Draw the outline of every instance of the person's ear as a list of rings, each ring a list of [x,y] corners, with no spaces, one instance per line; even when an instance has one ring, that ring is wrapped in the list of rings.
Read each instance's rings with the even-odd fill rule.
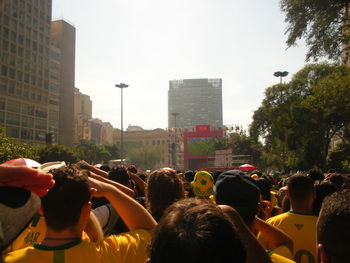
[[[322,244],[318,244],[317,249],[318,247],[318,254],[319,262],[322,263],[327,263],[329,262],[328,257],[328,255],[327,255],[325,250]]]

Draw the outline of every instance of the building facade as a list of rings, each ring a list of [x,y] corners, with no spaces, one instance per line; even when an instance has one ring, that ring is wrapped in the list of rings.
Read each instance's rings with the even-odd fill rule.
[[[221,127],[223,123],[222,96],[222,79],[184,79],[182,80],[173,80],[169,81],[168,102],[168,128],[176,127],[189,128],[193,128],[197,125],[209,125],[212,127]]]
[[[159,129],[149,130],[145,130],[139,127],[133,126],[128,128],[123,134],[123,140],[124,150],[126,154],[126,157],[128,157],[128,150],[135,148],[142,149],[147,148],[156,149],[161,155],[160,161],[153,167],[140,167],[146,169],[151,169],[166,167],[171,167],[171,151],[170,149],[171,141],[170,141],[173,136],[170,136],[167,130]],[[119,129],[114,129],[113,136],[113,143],[120,147],[121,141],[121,135]],[[134,164],[138,165],[137,163]]]
[[[58,144],[72,145],[74,140],[74,99],[75,77],[75,28],[64,20],[58,20],[51,23],[51,45],[60,50],[60,54],[58,66],[59,76],[59,92],[60,96],[59,105],[59,111]]]
[[[0,126],[4,127],[7,135],[30,144],[40,144],[45,143],[46,134],[48,133],[50,128],[49,117],[49,97],[51,96],[49,88],[49,70],[50,42],[50,31],[52,2],[48,0],[38,0],[34,1],[0,1]]]
[[[78,144],[81,139],[90,140],[91,138],[91,134],[90,121],[92,118],[92,102],[89,96],[85,94],[81,93],[79,89],[75,88],[74,95],[74,142]]]

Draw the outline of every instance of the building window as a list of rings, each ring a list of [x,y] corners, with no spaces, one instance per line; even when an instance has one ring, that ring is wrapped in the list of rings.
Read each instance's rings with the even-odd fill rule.
[[[36,116],[39,117],[43,118],[47,118],[47,112],[45,108],[37,107],[35,113]]]
[[[47,126],[46,120],[38,119],[36,119],[35,124],[35,128],[39,129],[46,130],[46,126]]]
[[[20,116],[19,114],[9,113],[8,111],[6,118],[6,123],[12,125],[18,125],[19,127],[20,123]]]
[[[34,134],[33,130],[24,128],[22,128],[21,131],[21,139],[23,139],[32,140],[33,138],[33,134]]]
[[[22,104],[22,114],[34,116],[34,106],[26,104]]]
[[[34,126],[34,118],[30,117],[22,116],[21,126],[22,125],[24,127],[28,127],[33,128]]]
[[[46,135],[46,133],[42,131],[36,131],[35,134],[35,140],[40,141],[45,141]]]
[[[10,137],[19,138],[19,127],[13,127],[7,126],[6,129],[6,135]]]
[[[0,123],[4,123],[5,121],[5,113],[0,111]]]
[[[13,112],[19,113],[20,111],[20,102],[11,100],[7,100],[7,110]]]

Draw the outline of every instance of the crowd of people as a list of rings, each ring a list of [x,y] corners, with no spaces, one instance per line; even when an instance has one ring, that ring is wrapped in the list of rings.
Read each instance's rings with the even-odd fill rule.
[[[257,170],[248,173],[238,170],[220,172],[196,171],[181,172],[170,168],[164,168],[145,173],[133,165],[111,167],[104,165],[98,168],[83,161],[67,165],[63,162],[46,163],[37,169],[20,166],[0,165],[0,241],[1,261],[7,263],[28,262],[59,263],[82,262],[148,262],[152,263],[193,262],[212,262],[263,263],[267,262],[328,263],[349,262],[347,251],[350,247],[350,177],[333,171],[325,174],[316,169],[288,176],[266,175]]]

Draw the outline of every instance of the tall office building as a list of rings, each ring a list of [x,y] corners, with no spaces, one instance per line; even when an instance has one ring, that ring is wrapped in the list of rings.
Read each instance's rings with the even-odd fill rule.
[[[46,135],[49,131],[48,108],[50,94],[49,85],[49,72],[50,34],[52,1],[48,0],[14,1],[0,1],[0,126],[5,127],[6,133],[9,136],[31,144],[36,144],[45,143],[45,139]]]
[[[58,144],[70,145],[73,144],[74,134],[74,99],[75,77],[75,28],[64,20],[59,20],[51,22],[51,45],[59,50],[59,56],[56,60],[58,65],[57,71],[59,74],[59,109]]]
[[[222,79],[184,79],[182,80],[175,80],[169,81],[168,102],[168,128],[175,127],[180,127],[193,128],[197,125],[209,125],[213,127],[221,127],[223,124],[222,101]]]

